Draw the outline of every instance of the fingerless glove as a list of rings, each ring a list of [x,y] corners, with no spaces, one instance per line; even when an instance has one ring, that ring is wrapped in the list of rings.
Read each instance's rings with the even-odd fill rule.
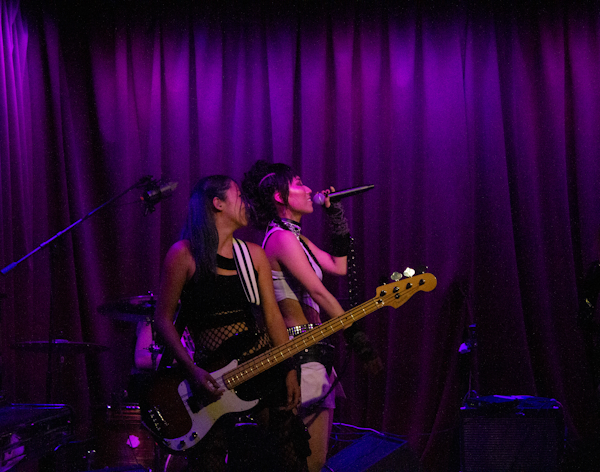
[[[335,257],[343,257],[348,255],[351,244],[351,236],[349,231],[348,222],[345,216],[341,202],[332,202],[330,207],[324,209],[328,218],[329,227],[331,232],[330,243],[331,248],[330,253]]]
[[[359,328],[356,323],[344,331],[343,334],[349,346],[356,354],[361,361],[366,363],[377,358],[377,354],[373,348],[372,344],[366,333]]]

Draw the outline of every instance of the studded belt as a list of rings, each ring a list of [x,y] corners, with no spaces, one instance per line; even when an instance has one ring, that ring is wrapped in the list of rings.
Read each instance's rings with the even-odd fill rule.
[[[300,325],[287,328],[288,335],[294,337],[304,333],[321,325],[317,324],[303,324],[305,325]]]

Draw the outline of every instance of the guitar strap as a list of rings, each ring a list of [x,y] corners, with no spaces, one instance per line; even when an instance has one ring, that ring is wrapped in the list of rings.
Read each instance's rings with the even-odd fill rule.
[[[244,241],[234,238],[233,241],[234,258],[239,277],[241,281],[247,299],[251,304],[260,305],[260,297],[258,287],[251,256],[247,245]]]
[[[252,305],[260,306],[260,296],[252,259],[247,244],[241,240],[233,238],[233,251],[234,259],[239,277],[247,299]],[[172,354],[168,354],[166,349],[162,356],[157,370],[161,370],[172,364],[174,358]],[[182,335],[186,326],[186,323],[183,317],[177,316],[175,323],[175,327],[179,334]],[[254,314],[256,319],[257,314]]]

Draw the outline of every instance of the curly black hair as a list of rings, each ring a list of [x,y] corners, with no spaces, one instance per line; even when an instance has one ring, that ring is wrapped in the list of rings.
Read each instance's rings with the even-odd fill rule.
[[[262,229],[271,221],[278,218],[274,197],[275,192],[279,192],[284,204],[287,204],[289,195],[289,185],[298,174],[288,165],[281,163],[270,163],[264,160],[258,160],[244,175],[241,185],[243,195],[246,202],[247,211],[251,224],[257,228]]]

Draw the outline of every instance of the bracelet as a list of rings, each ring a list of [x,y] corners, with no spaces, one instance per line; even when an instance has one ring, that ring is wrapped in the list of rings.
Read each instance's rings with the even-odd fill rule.
[[[294,337],[304,333],[310,330],[319,326],[321,324],[303,324],[305,325],[301,325],[290,327],[288,327],[287,330],[289,336]]]

